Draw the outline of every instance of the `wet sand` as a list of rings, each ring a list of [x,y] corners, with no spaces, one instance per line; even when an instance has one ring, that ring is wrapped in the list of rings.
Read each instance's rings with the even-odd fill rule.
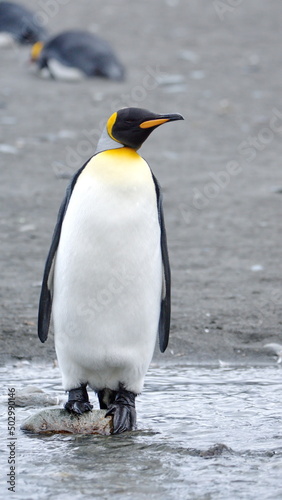
[[[278,1],[249,0],[233,8],[227,0],[223,2],[160,0],[137,2],[126,0],[97,2],[89,0],[64,2],[54,1],[49,12],[43,2],[26,1],[22,4],[37,9],[52,34],[70,28],[88,29],[109,40],[127,69],[127,77],[123,84],[95,78],[78,83],[57,82],[39,79],[32,71],[28,62],[29,49],[25,47],[2,49],[0,53],[2,71],[0,94],[1,130],[0,151],[1,173],[1,329],[0,333],[1,363],[9,359],[55,359],[52,334],[44,346],[38,341],[36,331],[37,307],[43,268],[59,206],[70,177],[93,154],[100,130],[109,114],[122,106],[139,106],[158,112],[180,112],[186,121],[167,125],[154,132],[139,152],[149,163],[163,188],[165,212],[172,272],[172,317],[171,340],[165,355],[156,354],[156,359],[182,358],[192,363],[276,363],[274,354],[262,346],[271,342],[282,344],[281,283],[281,212],[282,190],[281,168],[282,146],[282,119],[281,86],[282,76],[280,23],[282,7]]]

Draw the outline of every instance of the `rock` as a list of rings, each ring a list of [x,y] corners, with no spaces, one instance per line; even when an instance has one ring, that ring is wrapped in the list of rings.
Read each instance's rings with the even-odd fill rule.
[[[282,345],[277,343],[267,343],[269,344],[265,344],[263,347],[270,350],[275,353],[278,357],[277,362],[278,363],[280,364],[282,361]]]
[[[23,407],[54,406],[60,404],[61,400],[58,396],[48,394],[41,389],[33,386],[28,386],[23,389],[17,389],[15,396],[15,406],[19,407]]]
[[[163,74],[157,77],[157,79],[158,85],[162,86],[178,84],[183,83],[187,82],[186,81],[184,76],[180,74],[167,74],[163,73]]]
[[[60,402],[60,398],[57,396],[53,396],[46,394],[41,394],[35,393],[37,394],[17,394],[15,400],[15,406],[20,407],[33,407],[44,406],[42,407],[54,406],[58,405]]]
[[[212,458],[220,456],[226,453],[232,454],[233,450],[222,443],[219,443],[212,446],[206,450],[190,449],[188,453],[192,456],[197,456],[205,458]]]
[[[8,144],[0,144],[0,153],[8,154],[12,154],[14,155],[18,154],[18,150],[15,147]]]
[[[21,430],[32,433],[42,434],[49,433],[60,433],[83,434],[89,434],[110,435],[112,432],[112,417],[105,417],[106,410],[95,410],[78,415],[69,412],[64,409],[56,408],[42,410],[26,419],[21,426]]]
[[[180,59],[194,63],[197,63],[199,59],[199,57],[197,53],[191,50],[181,50],[178,54],[178,56]]]
[[[200,457],[209,458],[220,456],[225,453],[231,453],[234,451],[233,450],[224,444],[220,443],[212,446],[206,450],[201,450],[199,454]]]
[[[256,272],[264,270],[264,267],[260,264],[255,264],[257,265],[252,265],[250,269],[251,271]]]

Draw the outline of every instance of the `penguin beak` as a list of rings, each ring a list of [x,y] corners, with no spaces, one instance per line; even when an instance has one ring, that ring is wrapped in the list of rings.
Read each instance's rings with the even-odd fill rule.
[[[170,121],[183,120],[184,120],[183,116],[177,113],[173,114],[161,115],[157,118],[147,120],[141,123],[139,126],[142,129],[144,129],[156,127],[162,124]]]

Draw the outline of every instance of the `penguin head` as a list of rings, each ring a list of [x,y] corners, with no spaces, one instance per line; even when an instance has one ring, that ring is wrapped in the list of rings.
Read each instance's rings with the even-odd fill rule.
[[[112,139],[127,147],[129,147],[135,150],[139,149],[144,142],[154,129],[166,122],[185,119],[179,114],[157,114],[142,108],[130,107],[128,108],[123,108],[112,114],[107,122],[106,127],[108,134]]]

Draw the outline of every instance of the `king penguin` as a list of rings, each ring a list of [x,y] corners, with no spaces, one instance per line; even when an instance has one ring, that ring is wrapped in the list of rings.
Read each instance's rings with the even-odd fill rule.
[[[31,60],[37,64],[39,75],[52,78],[56,80],[80,80],[85,77],[94,77],[99,76],[113,80],[120,81],[124,79],[125,70],[109,43],[100,37],[91,33],[78,30],[67,30],[51,38],[46,42],[39,41],[32,47],[31,56]]]
[[[40,40],[42,41],[46,40],[48,34],[42,24],[38,21],[36,13],[19,4],[12,2],[0,1],[0,34],[2,35],[3,43],[4,45],[4,35],[6,35],[7,44],[10,38],[21,44],[34,44]]]
[[[39,307],[38,324],[38,336],[43,343],[47,339],[52,308],[56,352],[64,388],[68,393],[67,410],[79,414],[93,409],[88,397],[87,385],[97,393],[100,407],[113,417],[113,434],[136,429],[135,397],[142,392],[145,376],[152,358],[157,336],[161,352],[165,351],[168,343],[170,324],[170,269],[160,187],[148,164],[137,152],[152,131],[164,123],[184,119],[180,114],[157,114],[144,109],[131,107],[121,109],[110,116],[98,143],[96,152],[75,174],[68,188],[60,209],[44,271]]]

